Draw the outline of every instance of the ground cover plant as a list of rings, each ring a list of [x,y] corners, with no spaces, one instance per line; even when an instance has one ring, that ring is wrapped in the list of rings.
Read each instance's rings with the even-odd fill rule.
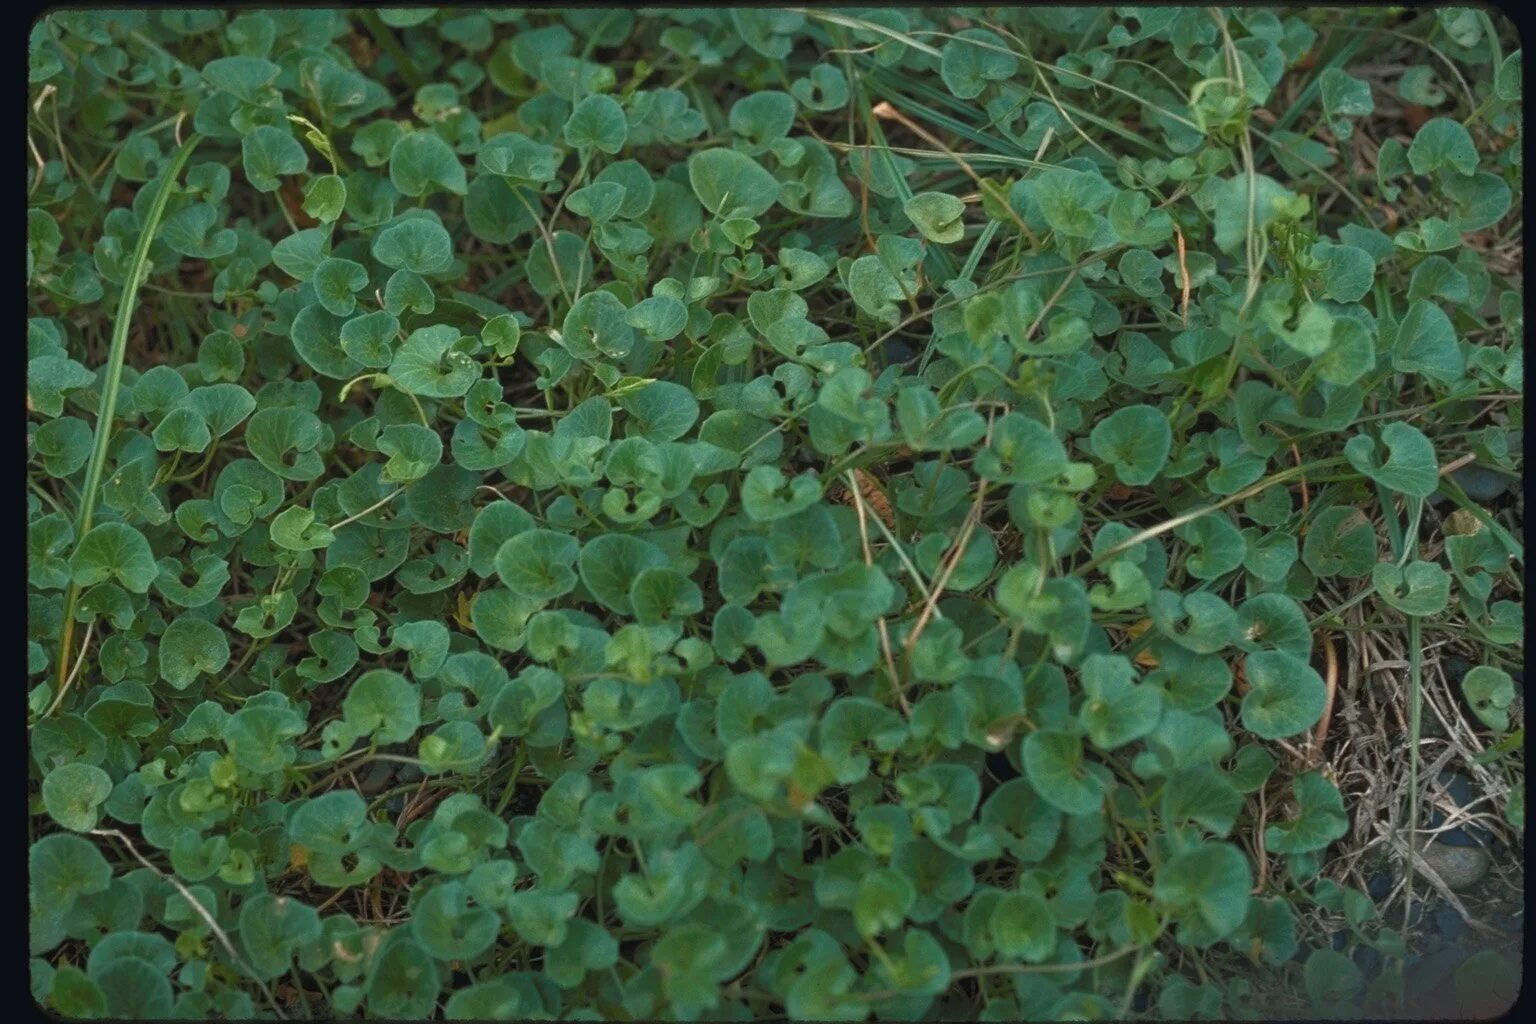
[[[65,1018],[850,1019],[1400,1016],[1424,1009],[1414,910],[1451,890],[1416,831],[1467,826],[1517,865],[1523,827],[1521,52],[1513,29],[1484,9],[1015,8],[53,11],[30,30],[27,105],[27,845],[32,999]],[[1485,1015],[1509,1004],[1520,968],[1504,946],[1440,964],[1448,998]],[[1478,783],[1470,810],[1441,801],[1445,771]],[[1364,884],[1366,855],[1389,863],[1385,891]]]

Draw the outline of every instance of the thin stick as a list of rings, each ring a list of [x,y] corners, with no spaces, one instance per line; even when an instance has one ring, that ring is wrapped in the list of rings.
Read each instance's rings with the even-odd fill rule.
[[[1267,824],[1267,801],[1264,787],[1261,786],[1258,793],[1259,807],[1259,819],[1254,831],[1254,836],[1257,867],[1257,880],[1250,894],[1257,894],[1262,892],[1267,882],[1268,872],[1268,860],[1264,834]]]
[[[334,531],[359,520],[381,508],[403,492],[403,487],[397,489],[363,510],[332,525],[328,529]]]
[[[211,914],[174,875],[163,872],[141,854],[127,836],[120,831],[112,829],[92,829],[89,834],[114,838],[123,843],[133,857],[159,877],[170,883],[210,928],[221,945],[235,964],[255,981],[271,1005],[279,1019],[287,1019],[265,982],[237,953],[228,936]]]
[[[949,554],[948,558],[928,595],[918,619],[904,643],[904,650],[909,655],[937,609],[938,600],[968,546],[980,518],[980,510],[990,482],[982,478],[976,496],[959,535]]]
[[[957,164],[963,172],[969,176],[982,194],[987,194],[986,183],[965,158],[953,151],[935,136],[885,100],[871,108],[870,112],[875,118],[895,120],[938,149]],[[1033,232],[1007,202],[1001,204],[1004,211],[1036,249],[1040,243]]]
[[[1181,288],[1181,307],[1182,323],[1185,328],[1189,326],[1189,308],[1191,297],[1191,280],[1187,264],[1186,243],[1181,230],[1175,224],[1176,248],[1177,258],[1180,272]]]
[[[926,594],[931,584],[923,579],[921,574],[900,543],[877,515],[872,520],[874,524],[880,531],[920,590]],[[936,609],[935,614],[940,620],[944,617],[942,611]]]
[[[897,701],[905,717],[910,718],[911,709],[904,693],[904,687],[893,655],[885,618],[881,616],[876,619],[883,654]],[[867,514],[863,498],[852,472],[847,470],[846,475],[850,492],[853,498],[857,515],[864,562],[868,566],[872,566],[873,562],[867,526]]]
[[[1294,467],[1276,473],[1211,505],[1196,508],[1141,531],[1124,541],[1114,545],[1074,570],[1074,575],[1081,575],[1152,538],[1175,529],[1184,524],[1241,501],[1301,473],[1305,467]],[[1317,469],[1344,461],[1341,457],[1320,461],[1311,468]]]
[[[1475,452],[1469,452],[1439,468],[1438,473],[1442,476],[1449,474],[1474,462],[1477,456]]]
[[[1315,764],[1322,755],[1323,747],[1327,737],[1337,692],[1338,660],[1332,641],[1326,634],[1319,633],[1326,659],[1325,678],[1326,692],[1324,709],[1315,729],[1312,740],[1310,761]]]
[[[78,676],[85,662],[85,653],[90,644],[96,621],[93,619],[87,626],[86,631],[82,640],[81,653],[69,675],[60,688],[54,699],[40,718],[47,718],[59,707],[68,691]]]
[[[1299,482],[1301,492],[1302,506],[1301,510],[1304,516],[1309,508],[1310,502],[1309,491],[1304,473]],[[1302,460],[1298,446],[1293,442],[1290,446],[1298,469],[1302,466]]]

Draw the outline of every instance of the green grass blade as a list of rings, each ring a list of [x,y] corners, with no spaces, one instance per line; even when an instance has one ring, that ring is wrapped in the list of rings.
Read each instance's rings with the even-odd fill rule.
[[[92,451],[82,491],[74,542],[78,544],[92,527],[96,500],[113,434],[112,428],[125,358],[129,331],[135,310],[139,287],[149,268],[149,252],[175,183],[191,154],[201,140],[195,133],[174,154],[154,196],[127,269],[127,276],[116,312]],[[63,629],[57,662],[60,689],[68,678],[68,657],[74,622],[73,614],[79,591],[78,586],[72,582],[66,594]]]

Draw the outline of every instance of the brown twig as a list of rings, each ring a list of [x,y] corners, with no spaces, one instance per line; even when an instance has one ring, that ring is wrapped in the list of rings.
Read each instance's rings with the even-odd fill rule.
[[[1474,462],[1477,456],[1475,452],[1470,452],[1462,455],[1454,460],[1439,468],[1438,473],[1442,476],[1447,475]]]
[[[977,493],[959,534],[940,573],[934,580],[918,619],[904,642],[904,651],[909,658],[916,643],[937,609],[938,600],[965,551],[980,520],[983,503],[990,484],[986,478],[980,478]],[[993,413],[989,413],[988,425],[983,445],[990,444],[993,426]]]
[[[965,174],[970,177],[984,196],[990,193],[985,181],[963,157],[951,149],[933,134],[925,129],[899,110],[888,101],[883,101],[871,108],[870,113],[877,118],[896,121],[930,144],[936,147],[955,162]],[[998,204],[1030,242],[1031,246],[1038,249],[1040,243],[1033,232],[1006,200]]]
[[[893,654],[885,618],[881,616],[876,619],[882,651],[891,680],[892,687],[903,715],[911,718],[911,709],[904,693],[904,687]],[[849,490],[857,515],[863,556],[866,566],[873,566],[873,558],[869,538],[865,501],[853,471],[848,472]]]
[[[1267,882],[1268,862],[1264,833],[1267,826],[1267,801],[1264,788],[1261,786],[1258,793],[1259,807],[1259,817],[1254,829],[1255,857],[1257,864],[1257,882],[1251,891],[1254,895],[1262,892]]]
[[[1301,493],[1302,505],[1301,510],[1304,516],[1309,508],[1309,490],[1304,473],[1300,476],[1299,485]],[[1298,469],[1302,466],[1302,459],[1297,445],[1293,442],[1290,447]]]
[[[1186,242],[1181,230],[1175,224],[1176,248],[1177,258],[1180,272],[1181,290],[1181,313],[1183,326],[1188,327],[1189,321],[1188,313],[1191,296],[1191,281],[1187,263]]]
[[[60,687],[58,693],[40,718],[48,718],[59,707],[70,688],[80,673],[86,659],[86,652],[89,647],[96,620],[93,619],[87,626],[82,642],[80,654],[76,660],[71,671]]]
[[[1310,761],[1313,765],[1323,754],[1323,747],[1327,737],[1337,692],[1338,660],[1332,641],[1326,634],[1319,632],[1318,636],[1323,646],[1325,657],[1325,702],[1322,714],[1315,728],[1312,740],[1310,755]]]
[[[918,619],[903,645],[905,652],[909,655],[934,614],[939,598],[965,551],[980,519],[980,509],[990,482],[984,479],[979,484],[977,495],[939,576],[935,579]]]

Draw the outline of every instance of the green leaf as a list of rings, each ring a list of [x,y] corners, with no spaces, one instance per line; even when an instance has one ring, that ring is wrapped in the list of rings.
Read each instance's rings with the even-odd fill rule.
[[[1013,77],[1019,68],[1018,58],[1005,40],[994,33],[983,29],[967,28],[946,41],[942,49],[940,72],[944,83],[953,95],[964,100],[974,99],[980,95],[989,83],[1005,81]]]
[[[1377,595],[1389,605],[1407,615],[1422,616],[1433,615],[1444,609],[1449,600],[1450,576],[1437,563],[1415,560],[1401,566],[1391,563],[1379,563],[1371,570],[1372,584]]]
[[[1324,70],[1318,79],[1323,107],[1334,135],[1341,141],[1351,139],[1353,132],[1352,119],[1370,115],[1375,109],[1368,83],[1352,76],[1336,66]]]
[[[657,381],[619,397],[618,403],[628,416],[627,432],[632,436],[637,435],[658,443],[673,441],[685,435],[698,419],[699,403],[687,387],[668,381]]]
[[[244,171],[252,187],[262,192],[274,192],[281,186],[280,177],[304,173],[308,165],[308,158],[301,144],[287,130],[263,124],[242,137],[241,144]]]
[[[463,196],[467,191],[467,179],[464,167],[447,142],[434,130],[418,130],[402,136],[391,148],[389,159],[389,180],[403,196],[417,197],[441,191]]]
[[[1191,546],[1191,551],[1185,562],[1186,569],[1193,578],[1203,580],[1218,579],[1242,565],[1248,547],[1240,530],[1224,515],[1217,513],[1196,519],[1178,528],[1174,533]]]
[[[184,690],[203,674],[214,675],[224,668],[230,658],[230,650],[226,633],[215,624],[183,614],[173,620],[166,628],[158,647],[159,668],[161,677],[177,690]]]
[[[289,896],[278,896],[264,892],[242,901],[239,914],[239,934],[246,960],[260,978],[270,980],[280,977],[292,967],[295,953],[299,947],[321,937],[320,917],[314,909]]]
[[[344,179],[334,173],[313,177],[306,186],[303,208],[308,215],[323,223],[332,223],[339,219],[346,205],[348,193]]]
[[[1319,576],[1361,577],[1369,573],[1377,558],[1377,539],[1369,518],[1357,508],[1336,506],[1320,512],[1307,532],[1302,551],[1302,559],[1307,568]]]
[[[766,212],[779,197],[779,182],[752,158],[734,150],[724,149],[711,149],[695,153],[687,162],[689,181],[695,194],[706,210],[723,218],[731,217],[754,218]]]
[[[1479,160],[1476,147],[1469,132],[1461,123],[1451,118],[1438,117],[1425,122],[1418,130],[1408,150],[1408,160],[1415,174],[1424,175],[1439,173],[1471,174],[1476,170]]]
[[[44,465],[49,475],[56,478],[69,477],[83,467],[90,458],[94,439],[90,427],[82,420],[71,416],[42,423],[32,438],[37,451],[43,455]],[[166,450],[175,447],[180,438],[169,438]],[[163,420],[161,426],[156,428],[157,448],[160,431],[165,428]],[[205,424],[203,430],[205,446],[207,429]]]
[[[65,833],[53,833],[34,842],[28,849],[28,885],[29,905],[35,910],[62,913],[74,905],[82,897],[105,891],[112,881],[112,870],[98,850],[88,839]]]
[[[1080,739],[1072,733],[1038,730],[1026,736],[1022,746],[1022,755],[1026,776],[1043,800],[1067,815],[1091,815],[1099,812],[1109,783],[1109,772],[1100,765],[1086,760]]]
[[[576,586],[577,576],[572,568],[578,557],[580,544],[574,537],[546,529],[531,529],[505,540],[495,554],[495,570],[502,582],[514,592],[532,600],[547,601],[570,592]]]
[[[1085,699],[1078,717],[1091,740],[1100,750],[1113,750],[1144,736],[1155,728],[1162,711],[1162,692],[1156,688],[1135,684],[1136,673],[1129,660],[1117,655],[1092,654],[1084,659],[1080,672]]]
[[[106,997],[107,1017],[120,1019],[136,1018],[151,1019],[165,1019],[172,1015],[172,988],[166,972],[138,957],[127,957],[108,962],[98,970],[91,971],[91,976]]]
[[[964,236],[964,225],[961,220],[966,207],[959,198],[945,193],[926,192],[914,195],[904,203],[904,211],[925,238],[935,242],[947,244],[960,241]]]
[[[75,763],[63,765],[52,770],[43,778],[42,789],[43,803],[49,815],[59,824],[74,831],[83,832],[94,828],[100,819],[100,807],[111,793],[112,783],[106,772],[93,765]]]
[[[904,875],[890,868],[882,868],[864,876],[859,883],[853,907],[854,922],[861,935],[870,936],[897,929],[901,926],[916,897],[912,884]]]
[[[600,358],[621,359],[628,355],[635,345],[635,331],[628,321],[626,308],[621,300],[610,291],[596,291],[585,294],[574,302],[561,325],[560,342],[575,358],[592,361]]]
[[[400,327],[399,319],[387,312],[381,310],[353,317],[341,325],[339,336],[340,347],[347,357],[364,367],[377,369],[387,367],[393,360],[393,345],[397,339]]]
[[[1041,484],[1058,478],[1068,470],[1067,452],[1060,440],[1045,424],[1018,413],[1011,412],[993,422],[991,442],[977,455],[976,470],[982,477],[1002,483],[1025,484]]]
[[[1171,449],[1172,434],[1165,417],[1150,405],[1134,405],[1118,409],[1095,425],[1090,435],[1090,446],[1095,456],[1111,466],[1122,483],[1137,486],[1148,484],[1157,477],[1166,463]]]
[[[380,481],[395,484],[404,484],[420,480],[441,461],[443,447],[441,437],[434,431],[418,423],[393,424],[381,431],[377,441],[380,453],[390,456],[380,475]]]
[[[263,89],[279,76],[282,68],[268,60],[257,57],[241,55],[217,57],[205,64],[201,71],[202,78],[217,89],[230,93],[238,99],[248,103],[257,103],[262,99]]]
[[[454,398],[464,395],[480,374],[480,367],[460,344],[461,336],[455,328],[445,325],[437,325],[413,330],[392,360],[387,371],[395,386],[407,393],[427,398]]]
[[[608,154],[618,153],[623,147],[627,134],[627,124],[622,106],[611,97],[599,94],[586,97],[576,105],[564,126],[562,136],[567,144],[581,150],[595,149]]]
[[[350,315],[356,306],[356,294],[368,284],[367,270],[360,264],[348,259],[326,258],[316,268],[311,280],[321,304],[331,313],[342,317]]]
[[[101,1018],[106,1016],[106,999],[98,984],[83,971],[65,963],[53,974],[51,998],[53,1006],[58,1012],[68,1018],[81,1019]]]
[[[380,743],[402,742],[412,737],[419,725],[421,700],[419,691],[398,673],[383,669],[376,669],[363,673],[349,688],[342,704],[344,720],[360,736],[372,736]]]
[[[1322,850],[1347,832],[1349,821],[1342,798],[1337,788],[1320,773],[1313,771],[1298,776],[1292,784],[1298,811],[1293,818],[1269,826],[1264,834],[1267,851],[1283,854],[1307,853]]]
[[[400,936],[385,946],[372,962],[367,981],[367,1002],[371,1015],[381,1018],[402,1019],[424,1019],[435,1009],[441,984],[439,969],[431,957],[415,942],[405,937],[403,929]]]
[[[1322,282],[1328,297],[1339,303],[1359,302],[1369,292],[1374,281],[1376,270],[1375,261],[1369,252],[1354,245],[1336,245],[1320,241],[1312,250],[1312,256],[1322,261]]]
[[[788,480],[775,467],[758,465],[748,472],[741,485],[741,499],[743,510],[753,520],[767,522],[793,515],[809,507],[822,495],[820,482],[812,474],[802,474]]]
[[[1210,842],[1185,850],[1166,862],[1157,873],[1154,889],[1157,898],[1183,917],[1185,927],[1194,922],[1198,934],[1209,942],[1229,934],[1241,925],[1248,911],[1252,876],[1247,860],[1238,848],[1228,843]]]
[[[1049,903],[1032,893],[1020,891],[1003,894],[997,901],[990,915],[989,926],[999,956],[1006,959],[1038,964],[1047,962],[1057,948],[1057,927]]]
[[[399,222],[381,231],[374,239],[371,250],[374,257],[387,267],[419,274],[432,274],[446,270],[452,263],[453,253],[452,242],[447,231],[436,220],[426,217],[414,217]]]
[[[1279,739],[1295,735],[1314,726],[1321,717],[1327,699],[1324,681],[1304,660],[1282,651],[1260,651],[1248,655],[1243,663],[1250,690],[1242,701],[1241,716],[1244,727],[1264,739]]]
[[[1171,825],[1192,820],[1219,837],[1230,833],[1244,804],[1243,795],[1224,772],[1210,764],[1196,764],[1184,768],[1171,776],[1163,789],[1162,814]]]
[[[1510,726],[1509,708],[1516,696],[1515,687],[1509,674],[1500,669],[1489,666],[1476,666],[1467,672],[1461,682],[1462,693],[1478,718],[1488,727],[1500,732],[1506,732]]]
[[[1459,175],[1448,179],[1443,188],[1453,201],[1452,224],[1456,230],[1465,233],[1483,230],[1494,226],[1500,222],[1511,207],[1513,197],[1509,185],[1498,175],[1481,172],[1471,175]]]
[[[236,763],[250,772],[261,773],[277,771],[293,761],[297,750],[290,741],[306,731],[304,719],[285,703],[279,705],[249,703],[225,721],[220,734]]]
[[[1423,106],[1433,107],[1443,103],[1446,98],[1445,91],[1434,85],[1434,69],[1423,63],[1406,69],[1399,80],[1398,92],[1406,101]]]
[[[1032,180],[1034,198],[1048,225],[1060,234],[1074,238],[1093,239],[1104,220],[1100,214],[1114,196],[1116,190],[1098,174],[1054,166]]]
[[[71,579],[79,586],[90,586],[109,580],[115,581],[130,592],[144,594],[160,573],[149,544],[140,531],[125,523],[107,522],[96,525],[82,538],[70,560]]]
[[[478,956],[493,945],[501,928],[501,921],[495,910],[489,907],[471,904],[470,894],[462,882],[449,881],[435,887],[416,904],[411,923],[412,930],[422,949],[432,956],[445,961],[468,960]]]
[[[555,147],[540,143],[519,132],[507,132],[486,140],[477,157],[478,166],[482,172],[520,181],[536,183],[553,180],[558,173],[561,161],[560,153]]]
[[[1238,638],[1238,624],[1236,615],[1230,606],[1216,594],[1206,591],[1192,591],[1182,595],[1172,591],[1162,590],[1153,594],[1148,606],[1153,622],[1159,632],[1183,648],[1198,654],[1209,654],[1220,650]]]
[[[1406,423],[1394,422],[1382,429],[1380,437],[1387,450],[1384,459],[1377,444],[1367,434],[1358,434],[1344,445],[1345,457],[1357,470],[1389,489],[1412,497],[1426,498],[1436,490],[1439,480],[1439,472],[1432,443],[1420,430]]]
[[[1421,298],[1412,304],[1398,327],[1392,347],[1392,365],[1398,372],[1419,374],[1443,383],[1456,383],[1465,374],[1465,360],[1448,317],[1438,306]]]
[[[1337,1007],[1351,1005],[1366,982],[1359,968],[1352,959],[1331,949],[1316,949],[1309,955],[1303,970],[1303,981],[1308,996],[1316,1007]]]
[[[635,579],[643,570],[664,565],[668,557],[659,547],[637,537],[625,534],[609,533],[594,538],[583,546],[577,559],[580,578],[595,598],[607,608],[624,615],[634,614],[629,595]]]

